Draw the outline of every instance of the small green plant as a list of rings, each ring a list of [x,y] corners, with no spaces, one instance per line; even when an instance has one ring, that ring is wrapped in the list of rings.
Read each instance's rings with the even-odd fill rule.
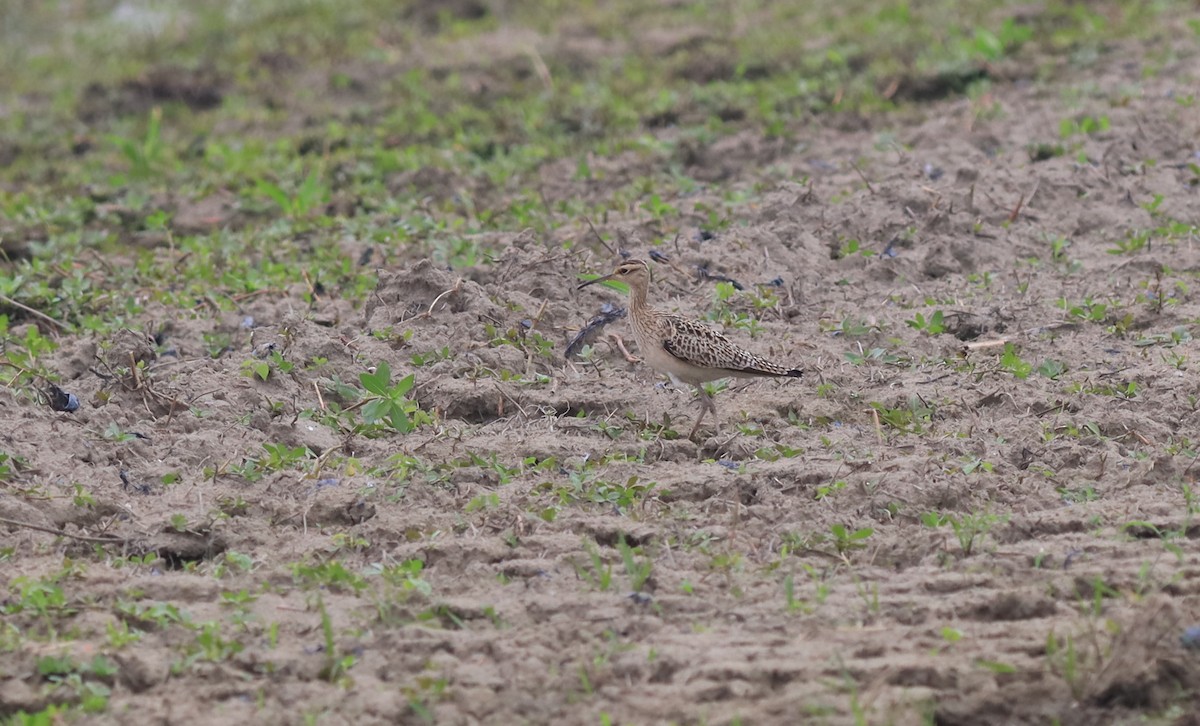
[[[1091,296],[1086,296],[1082,301],[1076,304],[1072,304],[1065,298],[1060,298],[1057,303],[1059,307],[1065,311],[1069,317],[1086,322],[1103,323],[1107,320],[1110,314],[1109,304],[1094,300]]]
[[[42,334],[37,326],[27,326],[24,336],[18,339],[6,338],[0,335],[0,384],[10,387],[29,384],[37,380],[55,380],[56,376],[46,366],[42,359],[57,349],[58,345],[50,338]],[[0,334],[7,328],[7,318],[0,314]]]
[[[1079,504],[1097,501],[1100,499],[1100,495],[1092,485],[1089,484],[1084,486],[1071,488],[1065,487],[1058,488],[1057,491],[1064,501]]]
[[[159,171],[163,163],[166,147],[161,137],[162,107],[155,106],[150,112],[144,134],[141,140],[129,139],[111,134],[107,139],[118,149],[129,165],[129,173],[132,178],[139,180],[148,179]]]
[[[140,630],[133,628],[126,622],[122,620],[114,620],[106,625],[107,642],[113,648],[118,650],[129,644],[135,643],[141,640],[143,634]]]
[[[415,429],[419,423],[427,421],[428,417],[421,412],[418,404],[405,397],[414,385],[414,373],[392,383],[390,367],[385,361],[380,361],[374,372],[360,373],[360,381],[364,389],[372,395],[365,399],[362,412],[363,419],[368,424],[385,423],[398,433],[409,433]]]
[[[1042,161],[1062,156],[1066,153],[1066,148],[1062,143],[1040,142],[1030,143],[1026,148],[1027,152],[1031,161]]]
[[[834,259],[844,259],[856,255],[863,257],[871,257],[877,254],[875,251],[863,246],[859,239],[844,239],[834,256]]]
[[[1098,116],[1084,115],[1076,118],[1063,119],[1060,125],[1060,135],[1064,140],[1077,135],[1085,135],[1089,136],[1109,130],[1111,126],[1110,118],[1105,115]]]
[[[1054,359],[1046,359],[1037,369],[1038,373],[1044,377],[1053,380],[1057,380],[1067,371],[1065,363]]]
[[[658,194],[652,194],[643,202],[642,206],[650,213],[652,217],[659,218],[674,217],[679,215],[678,209],[669,203],[663,201]]]
[[[868,583],[855,575],[854,580],[856,591],[859,596],[863,601],[868,613],[872,616],[877,616],[880,611],[879,586],[878,581],[873,581]]]
[[[968,475],[979,472],[990,473],[993,471],[993,464],[979,457],[967,457],[959,470],[964,474]]]
[[[330,543],[324,550],[332,555],[340,553],[351,552],[361,552],[367,550],[370,546],[370,541],[361,535],[347,532],[336,532],[330,538]]]
[[[481,494],[474,497],[468,502],[464,508],[464,512],[468,514],[499,508],[500,502],[499,496],[496,493],[492,492],[491,493]]]
[[[805,450],[798,448],[794,448],[781,444],[768,447],[763,447],[755,451],[755,458],[765,461],[776,461],[782,458],[793,458],[803,454]]]
[[[83,508],[87,508],[95,506],[96,502],[90,491],[81,484],[76,483],[72,485],[73,491],[72,502],[75,507]]]
[[[121,443],[135,440],[138,438],[137,435],[123,431],[116,422],[112,422],[103,430],[102,435],[105,440],[117,443]]]
[[[123,600],[119,600],[114,607],[114,612],[127,622],[131,622],[141,628],[162,630],[173,624],[185,624],[190,627],[191,619],[188,614],[179,610],[174,604],[158,602],[151,604],[145,604]]]
[[[264,442],[261,447],[266,451],[266,456],[257,460],[258,465],[269,471],[284,471],[296,468],[299,463],[316,457],[305,445],[291,447],[281,443]]]
[[[668,440],[678,439],[680,435],[673,427],[669,415],[664,413],[662,422],[655,422],[647,418],[641,418],[631,411],[626,414],[628,420],[637,432],[639,438],[649,441]]]
[[[350,590],[356,593],[360,592],[368,586],[368,582],[363,575],[349,571],[340,561],[332,560],[321,564],[294,563],[291,568],[294,581],[304,589],[328,588],[338,591]]]
[[[596,546],[589,541],[585,541],[584,548],[588,556],[588,561],[581,565],[572,560],[572,564],[578,577],[583,579],[596,589],[602,591],[609,591],[612,587],[612,565],[605,563]]]
[[[415,685],[403,687],[402,692],[407,700],[409,707],[420,720],[426,723],[432,724],[437,722],[433,713],[430,709],[432,704],[442,700],[446,689],[449,683],[446,678],[436,678],[426,675],[416,677]]]
[[[920,434],[925,430],[925,426],[931,423],[934,410],[929,406],[918,396],[914,396],[909,399],[907,406],[890,407],[882,403],[872,402],[871,406],[881,423],[894,429],[902,434]]]
[[[117,666],[105,656],[101,654],[95,656],[91,661],[79,663],[69,656],[44,656],[38,659],[37,669],[40,676],[60,690],[64,690],[74,694],[79,700],[79,707],[85,713],[100,713],[106,709],[111,691],[103,681],[111,681],[118,671]]]
[[[1019,48],[1033,37],[1033,28],[1015,21],[1011,18],[1006,18],[997,32],[993,32],[984,28],[976,28],[974,35],[970,40],[964,41],[964,47],[971,54],[986,61],[996,61]]]
[[[642,555],[642,547],[633,547],[628,544],[623,533],[618,539],[617,548],[620,555],[633,592],[641,592],[652,576],[652,560],[648,557],[643,556],[639,558],[638,555]]]
[[[264,358],[246,359],[241,365],[241,375],[251,378],[256,377],[265,382],[277,371],[282,374],[287,374],[293,372],[294,364],[284,358],[280,350],[272,348]]]
[[[18,576],[11,581],[10,589],[17,594],[0,603],[0,613],[10,614],[17,613],[29,613],[42,617],[73,613],[67,605],[67,599],[63,588],[51,579],[34,579],[24,576]]]
[[[1200,493],[1190,485],[1185,482],[1180,484],[1181,494],[1185,504],[1185,511],[1189,520],[1197,515],[1200,511]]]
[[[598,431],[613,440],[617,440],[624,431],[624,428],[618,425],[611,424],[602,419],[596,422],[592,427],[594,430]]]
[[[814,593],[811,601],[799,599],[796,595],[796,588],[793,574],[788,574],[783,581],[783,587],[787,612],[800,612],[804,614],[811,614],[826,601],[830,592],[829,584],[825,582],[814,566],[807,564],[800,565],[814,584]]]
[[[1051,672],[1062,678],[1069,688],[1073,698],[1080,699],[1085,697],[1091,679],[1091,675],[1102,666],[1102,654],[1098,643],[1093,643],[1091,647],[1085,646],[1081,648],[1078,640],[1070,634],[1060,637],[1050,630],[1045,645],[1046,660]]]
[[[1101,576],[1097,575],[1085,584],[1077,581],[1076,588],[1076,594],[1079,601],[1079,609],[1083,615],[1098,618],[1103,614],[1105,599],[1121,597],[1121,593],[1109,585]]]
[[[372,565],[367,570],[367,574],[377,573],[388,585],[403,592],[414,592],[425,597],[432,595],[432,586],[423,576],[424,562],[418,559],[412,558],[399,563],[386,565]]]
[[[263,381],[267,381],[271,373],[271,369],[270,364],[265,360],[257,359],[246,359],[241,365],[241,371],[243,375],[249,378],[256,377]]]
[[[880,347],[876,347],[865,351],[860,347],[857,351],[847,351],[845,354],[846,359],[854,365],[864,365],[868,363],[879,363],[896,366],[900,365],[904,362],[901,357],[888,351],[887,349]]]
[[[47,706],[43,709],[31,713],[23,710],[18,710],[11,717],[11,721],[5,722],[18,726],[57,726],[69,718],[70,708],[67,704],[53,705]]]
[[[330,197],[330,187],[322,180],[319,170],[314,167],[290,196],[282,187],[263,178],[257,182],[255,190],[260,196],[268,198],[278,206],[285,216],[295,219],[309,216],[321,205],[327,203]]]
[[[1131,254],[1149,248],[1151,236],[1149,231],[1143,230],[1131,232],[1125,237],[1116,241],[1115,247],[1108,249],[1107,252],[1114,255]]]
[[[866,527],[852,530],[841,524],[835,524],[830,527],[831,541],[838,554],[844,557],[850,552],[867,547],[865,541],[875,532],[872,528]]]
[[[324,662],[320,674],[322,678],[328,682],[343,685],[349,685],[348,672],[358,660],[352,653],[340,653],[336,642],[332,619],[325,605],[323,595],[317,594],[317,610],[319,614],[323,643]]]
[[[862,337],[878,330],[878,326],[873,325],[864,319],[846,317],[833,322],[821,322],[821,330],[837,336],[849,338]]]
[[[938,335],[945,332],[944,315],[943,310],[936,310],[928,319],[921,313],[916,313],[913,319],[907,320],[906,324],[910,327],[931,336]]]
[[[1080,269],[1081,265],[1078,261],[1070,258],[1067,253],[1072,245],[1072,241],[1064,237],[1056,237],[1050,241],[1051,254],[1051,258],[1053,262],[1066,268],[1068,272],[1074,272]]]
[[[15,481],[19,469],[24,467],[24,463],[22,459],[0,451],[0,482]]]
[[[1005,343],[1003,351],[999,363],[1001,369],[1007,371],[1017,378],[1023,380],[1027,379],[1033,370],[1032,364],[1022,359],[1017,351],[1017,347],[1011,343]]]
[[[554,486],[551,482],[543,484],[538,488],[552,492],[557,498],[560,505],[569,505],[584,502],[605,505],[624,514],[641,502],[657,487],[657,482],[643,482],[636,476],[632,476],[623,483],[605,481],[592,478],[596,475],[588,469],[580,471],[571,471],[568,475],[569,485]]]
[[[979,658],[974,660],[974,664],[994,674],[1003,675],[1017,673],[1019,669],[1009,663],[987,659]]]
[[[204,332],[202,338],[206,354],[213,359],[217,359],[230,350],[233,346],[233,336],[226,332]]]
[[[834,481],[819,485],[815,489],[813,496],[814,499],[819,501],[830,497],[846,488],[847,482],[844,480],[834,480]]]
[[[220,601],[222,605],[242,607],[252,603],[258,599],[259,595],[244,588],[236,591],[230,591],[222,592],[220,596]]]
[[[955,516],[934,512],[930,512],[922,515],[921,520],[924,525],[933,528],[949,525],[954,533],[964,557],[969,557],[977,546],[979,541],[989,534],[996,525],[1002,524],[1008,520],[1007,515],[998,515],[985,511]]]
[[[785,598],[786,608],[788,612],[792,612],[801,611],[808,615],[811,611],[811,607],[805,602],[796,598],[794,579],[792,574],[787,574],[783,581],[783,589]]]
[[[226,637],[222,632],[222,624],[218,621],[201,623],[193,640],[184,644],[182,648],[183,658],[172,665],[172,674],[182,674],[199,661],[205,661],[217,663],[225,661],[242,651],[246,645],[236,638]]]
[[[143,568],[151,566],[159,560],[158,555],[154,552],[148,552],[141,555],[133,554],[126,556],[110,556],[108,560],[109,565],[114,569],[122,569],[127,567],[137,571]]]
[[[426,353],[417,353],[412,356],[411,361],[414,366],[419,367],[431,365],[444,360],[449,360],[454,357],[448,346],[444,346],[439,350],[433,350]]]

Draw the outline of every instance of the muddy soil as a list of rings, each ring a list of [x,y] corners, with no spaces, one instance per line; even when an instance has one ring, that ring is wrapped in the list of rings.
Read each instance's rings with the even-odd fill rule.
[[[1009,724],[1188,723],[1200,662],[1180,638],[1200,617],[1195,504],[1200,243],[1200,114],[1180,102],[1200,76],[1194,49],[1144,78],[1144,50],[1130,45],[1086,78],[996,83],[984,99],[942,99],[880,120],[800,124],[786,143],[746,132],[689,155],[685,174],[708,181],[676,204],[682,228],[643,209],[596,223],[606,245],[579,219],[550,234],[492,234],[472,240],[495,253],[491,264],[455,270],[392,249],[366,306],[293,294],[247,297],[238,316],[157,308],[119,337],[65,339],[53,363],[81,409],[60,413],[0,390],[0,447],[30,465],[0,491],[10,604],[27,578],[59,573],[71,597],[70,638],[9,653],[0,692],[6,714],[60,699],[35,675],[38,658],[59,647],[84,660],[105,652],[117,663],[109,708],[94,723],[449,723],[868,723]],[[567,344],[618,292],[577,286],[585,273],[606,273],[624,254],[654,260],[656,304],[721,325],[736,343],[806,371],[802,381],[738,383],[716,394],[718,415],[688,441],[696,399],[624,357],[607,333],[619,333],[637,356],[626,322],[618,319],[592,337],[587,355],[564,356]],[[321,417],[341,403],[334,382],[353,383],[379,361],[416,381],[409,395],[432,419],[406,435],[352,436]],[[574,160],[545,167],[543,189],[550,200],[602,196],[647,163],[631,155],[595,161],[596,180],[577,179]],[[296,467],[266,468],[264,443],[306,449]],[[274,351],[293,366],[262,380],[245,372],[244,361],[270,361]],[[1063,138],[1062,121],[1105,117],[1104,127]],[[711,228],[708,211],[742,198],[727,224]],[[115,649],[111,631],[141,630],[141,640]],[[220,624],[203,646],[186,622]],[[214,359],[207,351],[213,335],[227,336],[230,349]],[[42,622],[26,611],[11,621],[30,633]],[[1172,224],[1194,225],[1182,236],[1161,231]],[[119,558],[155,553],[150,565]]]

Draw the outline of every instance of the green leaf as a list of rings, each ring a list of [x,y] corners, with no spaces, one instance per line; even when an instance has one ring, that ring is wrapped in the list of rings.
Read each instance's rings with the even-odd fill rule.
[[[1064,363],[1051,359],[1047,359],[1039,366],[1038,371],[1044,377],[1056,380],[1065,373],[1066,367]]]
[[[274,201],[280,208],[286,212],[290,209],[291,201],[285,192],[277,185],[264,179],[260,179],[256,185],[256,191]]]
[[[372,400],[363,407],[362,412],[363,418],[366,423],[374,423],[388,416],[392,405],[391,401],[384,399],[377,398]]]
[[[999,58],[1003,55],[1004,49],[1003,45],[999,38],[994,34],[984,29],[977,29],[975,37],[975,45],[977,52],[987,60],[995,60]]]
[[[339,397],[350,402],[354,402],[362,398],[361,393],[361,389],[352,386],[335,379],[332,383],[332,387],[327,387],[326,390],[331,390]]]
[[[366,390],[378,396],[388,396],[387,388],[391,378],[390,366],[384,361],[380,361],[377,366],[374,374],[365,372],[360,375],[360,381]]]
[[[410,374],[397,382],[391,389],[388,395],[394,399],[398,399],[402,397],[413,387],[414,381],[414,374]]]
[[[919,517],[924,525],[931,528],[937,528],[943,525],[948,521],[945,516],[937,512],[928,512]]]
[[[398,405],[392,403],[391,408],[390,421],[392,428],[401,433],[409,433],[413,428],[410,420],[405,411]]]
[[[629,287],[626,283],[614,280],[607,280],[598,284],[602,286],[619,292],[623,294],[628,294],[629,290]],[[587,281],[594,280],[602,276],[586,274],[588,275],[579,275],[580,279]]]
[[[1002,662],[983,659],[977,659],[976,664],[997,674],[1009,674],[1018,672],[1016,667],[1010,664]]]
[[[58,675],[63,675],[71,673],[75,670],[75,665],[69,656],[45,656],[40,658],[37,663],[37,669],[39,674],[43,676]]]

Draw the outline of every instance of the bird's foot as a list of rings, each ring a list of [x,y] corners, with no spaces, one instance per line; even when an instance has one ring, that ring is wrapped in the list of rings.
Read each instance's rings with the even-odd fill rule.
[[[616,333],[609,333],[608,336],[622,354],[626,361],[630,363],[640,363],[641,359],[631,354],[626,347],[621,336]]]

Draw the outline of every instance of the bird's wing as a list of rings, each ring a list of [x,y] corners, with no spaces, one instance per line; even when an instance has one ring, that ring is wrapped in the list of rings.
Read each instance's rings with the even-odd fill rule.
[[[700,322],[677,316],[670,316],[665,319],[663,346],[668,353],[681,360],[695,366],[717,370],[727,370],[730,374],[799,377],[802,373],[796,369],[789,369],[775,364],[736,345],[718,331]]]

